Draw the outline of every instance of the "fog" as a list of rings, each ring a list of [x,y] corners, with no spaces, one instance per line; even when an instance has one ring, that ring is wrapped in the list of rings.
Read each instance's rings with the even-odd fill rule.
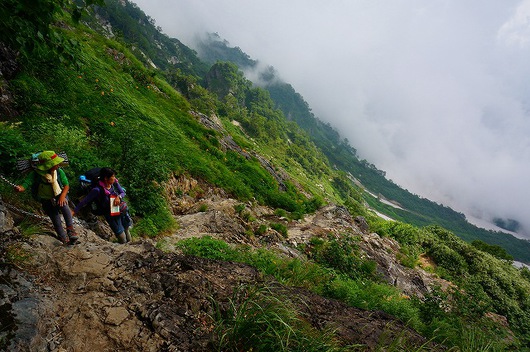
[[[202,0],[136,0],[137,4],[169,35],[192,47],[194,35],[205,31],[216,32],[233,46],[238,46],[252,58],[275,67],[285,81],[291,84],[307,101],[317,117],[332,124],[348,139],[359,155],[387,173],[387,177],[411,192],[449,206],[482,224],[493,217],[512,218],[522,223],[530,238],[530,189],[527,185],[530,171],[530,0],[476,1],[441,0],[392,0],[268,1]]]

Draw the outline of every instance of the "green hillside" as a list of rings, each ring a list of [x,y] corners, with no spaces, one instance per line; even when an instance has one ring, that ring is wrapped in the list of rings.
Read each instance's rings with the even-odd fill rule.
[[[353,217],[361,215],[367,219],[371,231],[400,242],[396,255],[404,267],[417,268],[424,255],[431,259],[430,273],[451,282],[446,290],[436,289],[422,297],[405,297],[393,286],[384,283],[375,271],[377,263],[359,255],[359,237],[347,233],[335,236],[324,234],[297,248],[308,258],[285,258],[265,249],[233,246],[209,238],[184,240],[178,247],[186,254],[247,263],[274,277],[281,283],[304,287],[318,294],[369,310],[381,310],[398,318],[431,340],[457,351],[530,350],[530,270],[514,268],[511,257],[530,263],[528,243],[504,234],[501,249],[499,235],[478,229],[466,223],[462,214],[411,194],[385,179],[384,173],[368,162],[358,159],[354,148],[329,125],[316,118],[303,98],[287,83],[273,83],[274,69],[267,72],[271,84],[264,89],[247,80],[234,62],[200,60],[195,52],[176,40],[161,34],[150,19],[135,5],[117,0],[106,0],[106,7],[78,7],[69,1],[40,0],[30,4],[13,0],[4,0],[0,5],[0,17],[9,19],[0,23],[1,70],[11,74],[0,77],[0,89],[10,97],[11,110],[0,118],[0,173],[14,182],[24,177],[16,171],[15,161],[39,150],[66,151],[71,165],[64,169],[73,185],[71,196],[75,203],[80,193],[75,179],[85,171],[96,166],[113,166],[126,189],[135,223],[133,236],[160,239],[178,229],[165,197],[164,184],[174,176],[188,175],[219,188],[240,201],[268,205],[288,220],[300,219],[329,202],[345,206]],[[1,198],[20,209],[32,212],[39,208],[28,193],[15,194],[10,183],[0,182]],[[356,178],[368,189],[400,203],[407,211],[386,208],[353,183]],[[383,221],[366,208],[367,203],[401,221]],[[206,127],[202,117],[218,120],[222,126],[218,129]],[[402,351],[407,342],[397,341],[394,351]],[[237,49],[223,58],[232,61],[231,55],[242,54]]]
[[[499,245],[506,249],[515,259],[523,262],[530,263],[530,242],[519,239],[508,233],[497,232],[480,228],[468,222],[463,214],[459,213],[448,207],[411,193],[407,190],[400,187],[385,177],[385,172],[379,169],[368,161],[360,159],[354,147],[355,141],[349,141],[341,138],[340,134],[329,124],[322,121],[312,113],[308,104],[304,99],[291,85],[280,80],[274,68],[270,67],[261,74],[264,84],[263,88],[268,91],[276,107],[282,111],[286,118],[295,122],[309,135],[312,142],[318,147],[333,166],[358,180],[370,193],[380,195],[387,199],[399,203],[402,209],[398,209],[382,203],[369,194],[365,193],[364,198],[371,207],[391,218],[419,226],[438,225],[450,230],[466,241],[482,240],[493,245]],[[231,47],[229,43],[223,40],[217,35],[211,35],[204,38],[198,46],[202,58],[209,62],[214,62],[218,60],[226,60],[239,65],[243,68],[254,68],[258,64],[239,49]]]
[[[215,64],[204,77],[208,90],[194,83],[196,78],[187,75],[177,68],[165,71],[148,68],[135,55],[124,40],[112,40],[63,16],[59,18],[61,26],[55,27],[48,35],[61,37],[63,42],[74,43],[68,50],[74,60],[62,62],[58,59],[62,54],[53,47],[43,49],[43,54],[30,48],[19,74],[8,83],[16,99],[19,115],[1,124],[0,145],[1,165],[9,177],[16,178],[15,160],[42,149],[65,150],[70,157],[71,167],[66,169],[71,180],[94,166],[111,165],[117,169],[129,193],[133,212],[140,220],[136,230],[139,234],[152,235],[171,229],[174,225],[162,195],[162,184],[173,174],[187,173],[223,188],[241,200],[255,199],[260,202],[301,216],[321,204],[323,197],[341,202],[341,194],[332,189],[333,180],[343,177],[332,171],[324,157],[298,126],[285,120],[280,110],[276,109],[266,91],[255,87],[231,64]],[[190,110],[219,114],[222,122],[241,148],[252,149],[271,160],[272,165],[298,177],[286,181],[283,190],[270,173],[260,166],[258,160],[223,148],[219,142],[220,134],[204,127],[190,114]],[[351,187],[347,200],[362,210],[360,194]],[[294,184],[300,184],[314,195],[306,196]],[[233,126],[232,121],[239,121],[247,132]],[[170,83],[186,93],[181,95]]]

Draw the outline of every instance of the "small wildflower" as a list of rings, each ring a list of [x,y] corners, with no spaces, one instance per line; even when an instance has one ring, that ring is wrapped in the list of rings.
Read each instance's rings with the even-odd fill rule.
[[[111,121],[110,124],[110,125],[114,127],[115,126],[115,122]]]

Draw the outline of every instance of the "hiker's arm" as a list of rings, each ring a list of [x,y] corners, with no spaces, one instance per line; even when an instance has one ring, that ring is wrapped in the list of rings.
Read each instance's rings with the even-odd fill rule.
[[[118,196],[122,201],[126,195],[124,190],[121,186],[118,181],[115,181],[115,189]]]
[[[80,209],[89,204],[99,197],[99,193],[100,193],[99,187],[95,187],[90,191],[86,197],[82,199],[80,203],[76,206],[72,214],[73,215],[74,215],[79,212]]]
[[[66,199],[69,189],[70,188],[68,184],[63,186],[63,189],[58,199],[58,204],[61,206],[67,205],[68,203]]]
[[[34,181],[35,174],[36,173],[32,172],[26,176],[21,185],[18,185],[14,187],[16,192],[23,192],[27,189],[32,185]]]
[[[66,197],[68,193],[70,186],[69,188],[69,183],[67,178],[63,170],[59,168],[57,171],[58,172],[58,176],[60,179],[61,184],[63,188],[61,193],[59,196],[58,200],[58,204],[61,206],[67,205],[68,201],[67,203]]]

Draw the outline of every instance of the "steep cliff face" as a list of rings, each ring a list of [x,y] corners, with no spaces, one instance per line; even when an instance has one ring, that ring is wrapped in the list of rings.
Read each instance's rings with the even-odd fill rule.
[[[330,205],[298,222],[275,217],[271,209],[250,203],[245,205],[255,219],[252,226],[272,220],[285,223],[288,228],[288,238],[270,230],[252,239],[243,233],[249,225],[233,208],[239,202],[226,196],[223,191],[189,178],[178,177],[166,185],[168,200],[181,227],[176,233],[163,239],[165,251],[158,250],[152,240],[138,239],[128,246],[109,242],[88,229],[84,220],[75,225],[80,235],[80,244],[66,247],[46,232],[27,237],[22,235],[19,225],[22,218],[0,203],[0,235],[3,261],[0,265],[0,308],[2,312],[0,346],[9,351],[30,350],[67,351],[96,350],[159,351],[212,351],[218,342],[212,319],[215,312],[229,310],[230,304],[241,305],[243,297],[235,294],[243,287],[267,287],[271,294],[290,298],[306,321],[318,329],[333,328],[343,343],[365,345],[368,351],[400,339],[408,339],[411,346],[420,346],[426,343],[425,339],[394,318],[384,313],[364,311],[314,294],[303,289],[285,287],[247,265],[203,259],[179,254],[172,244],[183,238],[208,235],[236,244],[240,243],[279,249],[289,256],[302,256],[295,246],[308,242],[311,237],[326,234],[356,233],[362,235],[365,255],[378,261],[378,269],[388,282],[393,282],[407,294],[420,296],[429,290],[431,279],[421,271],[404,268],[394,259],[398,243],[363,231],[362,219],[353,219],[344,208]]]

